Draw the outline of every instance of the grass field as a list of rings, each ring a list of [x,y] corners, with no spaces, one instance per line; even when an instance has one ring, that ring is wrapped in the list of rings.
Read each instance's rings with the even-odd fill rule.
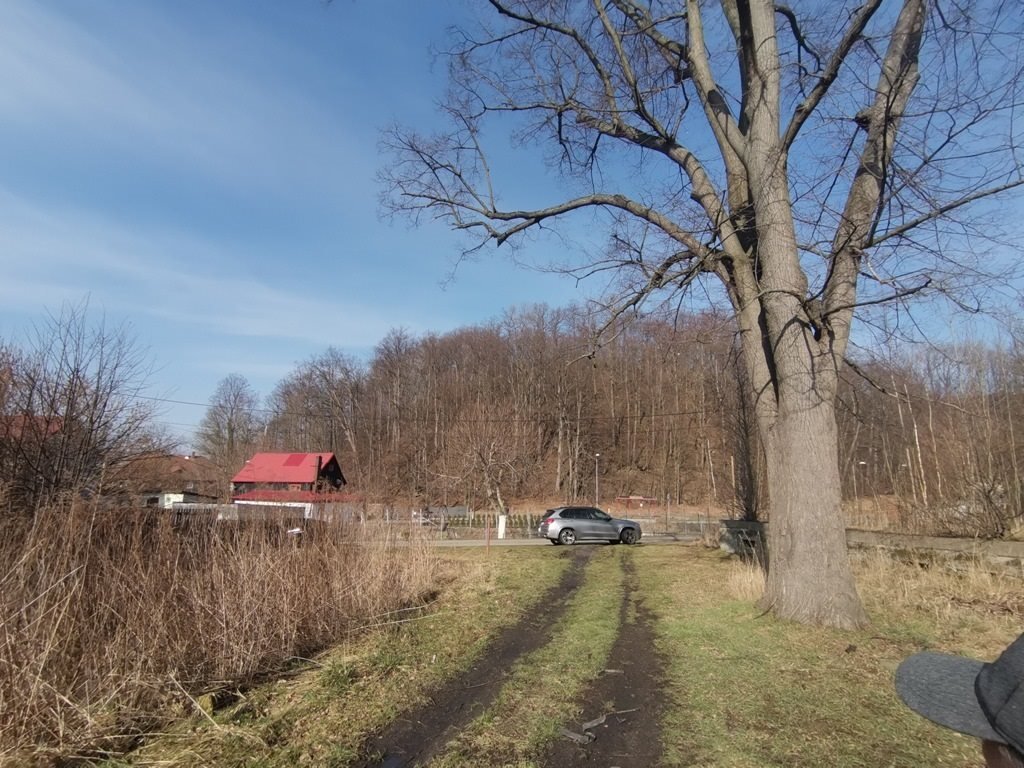
[[[874,625],[863,633],[825,630],[775,621],[755,610],[749,585],[752,575],[734,564],[725,564],[717,553],[693,552],[680,564],[677,553],[651,548],[643,553],[648,600],[657,617],[660,648],[670,663],[665,692],[673,701],[664,730],[668,765],[727,766],[980,766],[978,742],[932,726],[902,706],[892,687],[892,673],[904,656],[926,648],[991,657],[1022,629],[1007,610],[1012,588],[1019,589],[1020,579],[995,577],[976,567],[963,574],[928,572],[875,555],[855,559],[862,592]],[[973,596],[970,602],[957,600],[967,593]]]
[[[874,624],[861,633],[824,630],[774,621],[754,608],[760,576],[719,552],[691,546],[625,547],[595,547],[578,590],[570,597],[545,646],[519,659],[505,672],[501,690],[490,704],[438,750],[433,764],[447,768],[490,765],[541,766],[545,745],[580,714],[576,703],[580,690],[601,671],[619,626],[624,558],[630,558],[635,588],[655,631],[657,652],[664,671],[661,737],[664,766],[939,766],[963,768],[981,765],[977,742],[932,726],[902,706],[892,689],[892,672],[904,656],[926,648],[991,658],[1021,630],[1021,574],[993,574],[976,565],[956,572],[901,563],[879,555],[855,556],[861,591]],[[482,657],[489,641],[500,630],[532,614],[545,588],[557,582],[568,566],[563,547],[444,551],[448,584],[428,611],[371,631],[316,658],[308,671],[244,692],[236,702],[207,715],[197,714],[113,765],[342,766],[358,764],[366,740]]]

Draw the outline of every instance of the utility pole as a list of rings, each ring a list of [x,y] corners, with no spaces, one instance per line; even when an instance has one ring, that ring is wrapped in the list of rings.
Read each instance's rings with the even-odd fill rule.
[[[599,506],[600,502],[599,477],[599,463],[600,453],[594,453],[595,461],[595,506]]]

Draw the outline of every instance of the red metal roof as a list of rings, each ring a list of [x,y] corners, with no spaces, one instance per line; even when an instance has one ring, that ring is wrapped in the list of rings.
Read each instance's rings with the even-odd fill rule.
[[[317,480],[318,458],[320,467],[327,465],[334,457],[334,453],[257,453],[247,461],[245,465],[232,479],[233,483],[313,483]]]

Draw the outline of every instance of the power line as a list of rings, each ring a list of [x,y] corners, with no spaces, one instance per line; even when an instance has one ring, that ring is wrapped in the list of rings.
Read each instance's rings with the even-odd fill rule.
[[[154,396],[138,395],[133,395],[133,399],[173,404],[195,406],[207,408],[212,407],[213,403],[204,403],[172,399]],[[255,410],[269,410],[260,408]]]
[[[169,421],[160,419],[156,419],[155,422],[163,426],[179,427],[192,428],[194,429],[199,427],[199,424],[191,423],[185,423]]]

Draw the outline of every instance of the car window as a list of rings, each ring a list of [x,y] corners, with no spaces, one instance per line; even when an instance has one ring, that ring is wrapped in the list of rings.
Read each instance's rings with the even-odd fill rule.
[[[577,510],[566,509],[562,511],[560,516],[564,519],[579,519]]]
[[[597,520],[608,521],[612,519],[610,515],[600,510],[592,510],[592,517]]]

